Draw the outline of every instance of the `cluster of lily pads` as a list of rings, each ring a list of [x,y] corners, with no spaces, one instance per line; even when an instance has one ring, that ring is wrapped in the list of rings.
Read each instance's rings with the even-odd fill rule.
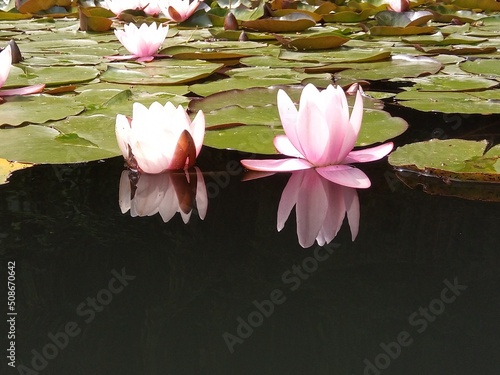
[[[273,138],[284,133],[277,107],[277,92],[281,89],[296,103],[308,82],[322,89],[333,83],[346,88],[357,82],[364,88],[364,117],[356,146],[378,144],[402,134],[408,126],[407,122],[384,111],[385,102],[391,100],[402,106],[425,112],[492,115],[500,113],[498,34],[500,3],[493,0],[411,1],[400,9],[391,1],[233,1],[223,0],[197,3],[181,0],[183,8],[177,8],[173,1],[144,2],[129,9],[112,9],[119,1],[94,2],[52,1],[27,0],[18,7],[0,13],[0,34],[4,48],[11,39],[19,46],[23,59],[13,65],[2,89],[11,89],[33,85],[46,85],[42,94],[4,97],[0,109],[0,157],[10,161],[30,163],[69,163],[103,159],[121,154],[115,136],[116,115],[132,116],[133,102],[148,106],[155,102],[188,108],[189,113],[203,112],[206,124],[205,145],[255,153],[276,154]],[[435,173],[458,179],[498,181],[500,147],[472,141],[434,140],[403,146],[390,155],[390,163],[397,167]],[[163,30],[165,38],[147,59],[116,61],[127,54],[119,39],[120,33],[127,28],[144,29],[148,26]],[[375,81],[380,88],[386,82],[401,89],[379,92],[369,89]],[[455,152],[446,152],[450,141]],[[462,150],[475,149],[473,155]]]

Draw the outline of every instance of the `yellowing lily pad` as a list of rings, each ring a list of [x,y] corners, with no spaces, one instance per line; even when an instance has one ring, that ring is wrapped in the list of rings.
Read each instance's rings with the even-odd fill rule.
[[[29,163],[24,163],[14,162],[1,158],[0,159],[0,185],[7,183],[9,178],[14,171],[19,170],[25,169],[30,167],[34,165]]]
[[[457,139],[445,140],[434,139],[429,141],[410,144],[400,147],[389,156],[389,163],[395,167],[405,170],[413,171],[427,175],[431,175],[449,180],[483,181],[486,182],[500,182],[500,146],[496,146],[492,148],[486,153],[487,141],[470,141]]]

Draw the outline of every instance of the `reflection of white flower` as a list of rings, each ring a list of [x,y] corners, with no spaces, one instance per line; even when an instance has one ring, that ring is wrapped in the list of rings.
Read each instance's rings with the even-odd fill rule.
[[[195,166],[195,173],[189,173],[188,171],[176,172],[168,172],[154,175],[140,174],[137,183],[130,179],[130,171],[123,171],[120,180],[119,199],[119,203],[122,213],[130,212],[131,217],[142,216],[150,216],[160,213],[164,222],[168,222],[178,211],[179,212],[185,224],[189,222],[193,208],[196,207],[199,216],[202,220],[205,218],[208,206],[208,199],[206,187],[203,175],[199,169]]]
[[[313,246],[315,239],[320,246],[330,243],[335,238],[343,223],[346,213],[350,228],[353,242],[357,236],[359,227],[360,212],[359,201],[356,189],[334,183],[324,178],[313,169],[307,169],[293,172],[282,194],[278,209],[277,227],[278,231],[282,230],[294,206],[296,207],[297,234],[299,242],[302,247],[308,247]]]

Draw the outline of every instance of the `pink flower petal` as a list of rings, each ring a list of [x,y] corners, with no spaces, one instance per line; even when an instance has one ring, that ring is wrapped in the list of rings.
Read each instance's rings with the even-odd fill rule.
[[[361,150],[351,151],[343,162],[347,164],[350,163],[361,163],[375,161],[380,159],[384,157],[391,152],[393,148],[393,142],[389,142],[378,146],[365,149]]]
[[[279,135],[274,138],[273,143],[275,147],[280,153],[291,157],[300,158],[304,158],[304,154],[303,156],[294,146],[290,141],[290,139],[285,135]]]
[[[354,188],[367,188],[371,186],[371,182],[364,172],[354,167],[346,165],[330,165],[332,166],[320,167],[316,168],[316,171],[322,176],[328,180],[341,185]]]
[[[10,89],[0,91],[0,96],[5,96],[24,95],[33,94],[42,92],[45,87],[45,84],[37,84],[39,85],[34,85],[20,88]]]
[[[295,105],[291,99],[285,91],[280,89],[277,96],[277,104],[280,117],[283,128],[289,140],[292,144],[299,152],[299,153],[303,153],[302,147],[298,138],[297,131],[297,127],[298,113],[297,109]]]
[[[241,160],[241,163],[248,169],[258,171],[281,172],[288,172],[313,168],[313,166],[307,161],[303,159],[297,159],[277,159],[259,160],[255,160],[251,159]]]

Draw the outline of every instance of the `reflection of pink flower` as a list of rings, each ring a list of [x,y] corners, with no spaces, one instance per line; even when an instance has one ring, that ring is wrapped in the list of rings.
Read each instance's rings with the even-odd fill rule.
[[[195,173],[189,173],[188,171],[176,172],[167,172],[155,175],[142,174],[138,176],[138,179],[129,177],[130,171],[123,171],[120,179],[119,202],[122,213],[130,212],[131,217],[142,216],[152,216],[159,212],[164,222],[168,222],[178,211],[179,212],[185,224],[189,221],[194,207],[196,207],[199,216],[202,220],[205,218],[208,206],[208,197],[203,175],[199,169],[195,166]]]
[[[194,14],[202,0],[193,0],[190,4],[190,0],[166,0],[164,4],[162,3],[160,4],[163,14],[167,17],[176,22],[182,22],[186,20]]]
[[[290,157],[285,159],[265,160],[242,160],[242,165],[251,170],[276,172],[293,171],[314,168],[322,176],[331,181],[342,185],[359,188],[366,188],[370,186],[370,180],[362,171],[346,164],[375,161],[385,156],[392,150],[393,144],[387,143],[379,146],[361,150],[353,151],[360,129],[363,115],[363,106],[362,97],[359,90],[356,95],[356,100],[350,117],[346,96],[341,87],[330,86],[321,92],[311,84],[307,84],[302,92],[298,111],[293,102],[284,90],[278,90],[278,108],[282,124],[286,135],[279,135],[274,138],[274,145],[279,152]]]
[[[9,45],[0,52],[0,88],[3,86],[7,79],[10,72],[12,61],[12,53],[11,46]],[[45,86],[44,84],[39,84],[21,88],[2,90],[0,92],[0,96],[4,96],[23,95],[37,93],[41,92]]]
[[[409,10],[410,8],[409,4],[409,0],[389,0],[388,7],[388,9],[393,11],[396,12],[405,12]]]
[[[110,59],[117,60],[121,60],[135,58],[139,61],[149,61],[153,60],[159,48],[160,48],[166,37],[168,32],[168,24],[165,28],[161,25],[157,26],[154,22],[151,25],[143,24],[138,28],[135,24],[130,23],[125,25],[123,30],[115,30],[115,35],[121,43],[132,55],[130,56],[111,56]]]
[[[154,174],[163,172],[167,170],[183,169],[193,166],[202,146],[205,132],[205,120],[203,112],[200,110],[192,122],[182,106],[175,107],[171,102],[167,102],[164,106],[156,101],[148,108],[139,103],[133,103],[133,117],[129,118],[124,115],[118,114],[116,118],[116,133],[118,144],[126,161],[132,169],[137,169],[142,172]]]
[[[282,194],[278,209],[277,227],[278,231],[282,230],[294,206],[296,206],[297,233],[300,244],[303,248],[313,246],[315,239],[321,247],[334,239],[341,228],[346,212],[353,242],[358,234],[360,214],[358,196],[355,189],[333,183],[323,178],[313,169],[308,169],[293,172]]]
[[[156,16],[160,13],[161,10],[158,3],[158,0],[106,0],[106,5],[111,11],[117,15],[121,13],[126,10],[135,10],[139,9],[143,10],[147,15]]]

